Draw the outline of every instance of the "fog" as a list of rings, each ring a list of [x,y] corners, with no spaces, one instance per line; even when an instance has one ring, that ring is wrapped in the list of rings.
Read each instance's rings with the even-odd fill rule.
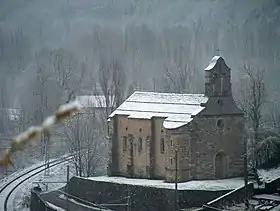
[[[0,0],[0,106],[2,110],[9,108],[21,108],[21,122],[16,126],[12,124],[4,124],[5,120],[1,120],[1,135],[6,136],[15,133],[15,128],[19,131],[27,126],[41,121],[42,117],[50,113],[60,104],[78,95],[93,94],[95,84],[99,87],[100,79],[98,71],[102,62],[108,63],[112,60],[116,61],[125,74],[125,82],[122,87],[123,98],[127,97],[132,90],[149,90],[171,92],[203,92],[204,76],[204,69],[208,64],[212,57],[218,54],[224,57],[228,65],[232,70],[232,79],[235,99],[239,99],[239,90],[244,78],[243,69],[244,64],[249,64],[257,69],[264,69],[267,98],[267,103],[278,104],[280,86],[278,81],[280,76],[280,2],[276,0],[253,0],[247,1],[237,0],[103,0]],[[176,80],[184,74],[186,84],[179,90],[172,84],[167,76],[167,70]]]

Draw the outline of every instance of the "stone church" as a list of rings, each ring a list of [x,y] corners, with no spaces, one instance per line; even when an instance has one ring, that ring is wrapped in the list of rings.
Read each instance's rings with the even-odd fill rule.
[[[114,111],[109,117],[111,144],[110,156],[108,168],[108,176],[122,176],[132,178],[160,179],[169,182],[175,181],[176,165],[177,167],[177,178],[179,182],[198,179],[218,179],[241,176],[243,174],[244,134],[244,115],[238,108],[233,99],[231,85],[231,73],[230,69],[226,64],[223,58],[219,56],[215,56],[211,61],[208,67],[205,68],[205,90],[204,94],[187,94],[144,92],[135,92]]]

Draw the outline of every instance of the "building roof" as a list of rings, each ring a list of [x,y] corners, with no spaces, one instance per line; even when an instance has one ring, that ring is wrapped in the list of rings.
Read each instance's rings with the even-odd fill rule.
[[[146,92],[142,92],[136,91],[113,112],[109,117],[113,117],[115,115],[126,115],[130,118],[143,119],[150,119],[153,117],[161,117],[165,118],[163,126],[168,129],[173,129],[181,127],[189,123],[193,119],[191,115],[196,115],[204,109],[201,103],[206,103],[209,99],[203,94],[186,94],[166,93]]]
[[[77,96],[77,100],[80,102],[83,107],[88,108],[106,108],[106,103],[105,96],[103,95],[86,95],[82,96]],[[114,101],[112,97],[110,97],[109,100],[109,107],[113,107],[114,103]]]
[[[229,69],[229,68],[226,64],[224,59],[220,56],[214,56],[210,62],[210,64],[203,70],[208,71],[210,71],[214,69],[214,68],[220,64],[221,65]]]

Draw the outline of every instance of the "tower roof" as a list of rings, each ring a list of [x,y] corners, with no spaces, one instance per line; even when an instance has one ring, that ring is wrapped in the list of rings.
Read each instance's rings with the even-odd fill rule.
[[[210,64],[203,70],[208,71],[210,71],[217,68],[218,67],[222,69],[230,69],[226,64],[224,59],[220,56],[214,56],[210,62]]]

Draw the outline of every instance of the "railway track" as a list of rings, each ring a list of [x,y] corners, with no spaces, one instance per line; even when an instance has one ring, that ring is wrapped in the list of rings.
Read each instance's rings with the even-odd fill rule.
[[[0,204],[0,210],[7,211],[8,211],[9,207],[8,206],[9,200],[12,194],[15,190],[17,188],[24,182],[31,178],[32,177],[42,172],[46,169],[48,164],[49,164],[49,168],[51,168],[62,163],[69,161],[72,157],[73,156],[68,156],[66,157],[58,158],[58,159],[51,161],[48,163],[37,166],[17,176],[9,181],[6,182],[3,187],[0,188],[0,199],[1,199],[5,202]]]

